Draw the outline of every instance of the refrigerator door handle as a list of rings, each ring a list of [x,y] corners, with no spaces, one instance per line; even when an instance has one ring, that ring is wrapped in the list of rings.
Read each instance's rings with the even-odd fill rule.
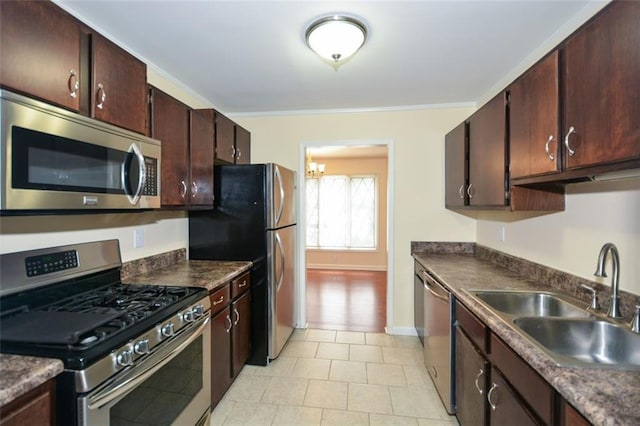
[[[275,232],[275,240],[277,244],[280,253],[281,265],[280,273],[277,279],[276,291],[279,291],[284,279],[286,263],[284,250],[281,239],[278,233],[279,232]]]
[[[279,209],[275,221],[274,226],[278,227],[284,210],[285,198],[285,192],[279,167],[275,166],[274,169],[274,174],[278,184],[280,195],[280,202]]]

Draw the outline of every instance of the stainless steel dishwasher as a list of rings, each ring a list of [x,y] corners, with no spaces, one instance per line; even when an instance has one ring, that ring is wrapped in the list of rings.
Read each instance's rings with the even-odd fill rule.
[[[448,290],[430,273],[425,269],[421,269],[420,274],[424,287],[424,358],[425,366],[436,388],[446,410],[450,414],[455,414],[455,342],[453,328],[455,318],[453,298]]]

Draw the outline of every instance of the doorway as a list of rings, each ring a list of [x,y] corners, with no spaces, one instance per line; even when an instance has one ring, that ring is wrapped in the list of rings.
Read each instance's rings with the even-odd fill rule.
[[[392,141],[349,141],[328,143],[310,143],[302,145],[300,170],[306,171],[299,174],[299,262],[298,326],[336,330],[382,332],[391,325],[393,288],[391,256],[391,208],[392,202],[391,169]],[[311,161],[316,172],[308,173]]]

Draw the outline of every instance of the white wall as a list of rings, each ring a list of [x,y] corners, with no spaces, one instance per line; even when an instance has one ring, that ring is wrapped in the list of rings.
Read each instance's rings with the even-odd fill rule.
[[[323,145],[341,144],[345,141],[388,140],[393,141],[393,157],[395,163],[391,169],[395,170],[393,191],[395,203],[393,209],[395,240],[389,242],[393,247],[394,256],[393,263],[394,276],[389,277],[394,286],[393,302],[394,322],[388,325],[394,328],[411,327],[413,323],[413,263],[410,254],[410,244],[411,240],[436,241],[474,241],[476,232],[475,221],[444,209],[444,135],[474,111],[470,108],[453,108],[425,110],[358,113],[249,117],[234,117],[235,121],[252,132],[252,162],[277,162],[296,171],[302,143],[319,142]]]
[[[508,218],[499,220],[479,220],[477,227],[477,242],[487,246],[592,280],[596,280],[610,285],[610,278],[600,279],[593,276],[599,251],[604,242],[613,242],[620,252],[620,288],[636,294],[640,294],[640,191],[640,178],[628,180],[574,184],[567,187],[566,208],[564,212],[510,222]],[[498,238],[500,225],[505,227],[505,241],[501,242]],[[607,272],[611,278],[611,269],[607,266]],[[518,215],[512,214],[512,219]]]

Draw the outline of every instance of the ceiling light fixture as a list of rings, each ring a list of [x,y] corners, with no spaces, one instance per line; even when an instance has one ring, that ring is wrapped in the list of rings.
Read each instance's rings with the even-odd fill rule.
[[[311,157],[311,153],[307,153],[307,174],[309,178],[320,178],[324,174],[325,170],[325,164],[314,162]]]
[[[337,68],[352,56],[364,45],[367,35],[367,30],[364,24],[355,18],[339,15],[334,15],[318,19],[309,26],[306,32],[306,42],[310,49],[322,58]]]

